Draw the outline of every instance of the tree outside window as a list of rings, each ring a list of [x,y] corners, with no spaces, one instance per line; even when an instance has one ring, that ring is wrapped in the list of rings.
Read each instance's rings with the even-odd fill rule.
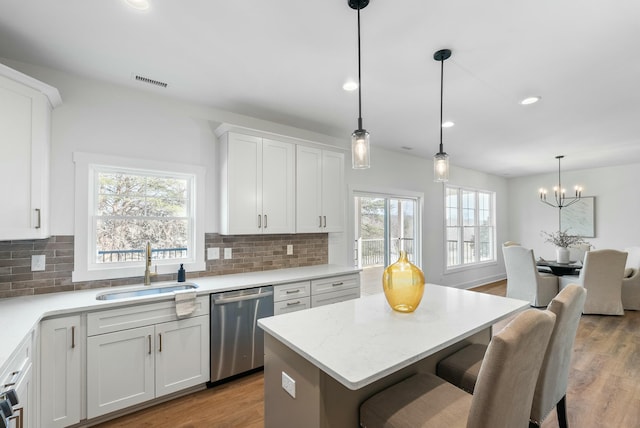
[[[94,207],[95,247],[95,263],[113,263],[143,260],[147,241],[152,244],[152,259],[179,259],[188,257],[191,226],[190,216],[191,196],[191,180],[187,178],[135,171],[115,170],[96,168],[95,173],[96,198]]]

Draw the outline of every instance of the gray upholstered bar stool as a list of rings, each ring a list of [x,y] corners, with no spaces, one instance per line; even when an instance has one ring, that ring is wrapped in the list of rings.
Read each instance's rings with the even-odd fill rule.
[[[471,395],[432,374],[423,373],[417,374],[376,394],[365,401],[360,408],[360,426],[366,428],[414,428],[425,427],[510,428],[526,426],[533,397],[534,388],[556,317],[552,312],[530,309],[521,313],[491,340],[479,374],[475,393]]]
[[[554,313],[556,317],[556,323],[547,348],[535,389],[530,415],[530,427],[540,426],[542,422],[551,411],[556,407],[559,424],[561,428],[567,428],[566,413],[566,394],[572,350],[576,334],[586,297],[586,290],[579,286],[574,284],[567,287],[554,298],[549,305],[547,311]],[[437,370],[437,375],[466,391],[473,393],[484,355],[487,349],[485,345],[474,344],[462,349],[438,363]]]

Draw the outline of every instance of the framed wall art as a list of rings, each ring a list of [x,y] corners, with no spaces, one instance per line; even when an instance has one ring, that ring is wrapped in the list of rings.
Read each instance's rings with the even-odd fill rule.
[[[561,230],[573,235],[589,238],[595,238],[595,224],[594,220],[595,214],[595,197],[582,197],[579,201],[567,207],[561,208]],[[566,201],[571,201],[568,197]]]

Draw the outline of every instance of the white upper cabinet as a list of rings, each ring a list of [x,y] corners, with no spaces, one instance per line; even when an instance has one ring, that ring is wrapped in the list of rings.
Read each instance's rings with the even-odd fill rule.
[[[295,173],[295,159],[294,144],[231,132],[220,135],[221,153],[221,233],[228,235],[255,234],[283,234],[295,232]]]
[[[296,232],[301,233],[328,232],[342,232],[344,228],[344,154],[300,145],[297,148],[296,171]]]
[[[0,64],[0,180],[3,184],[0,188],[0,198],[3,202],[3,208],[0,212],[0,240],[39,239],[49,237],[49,162],[51,118],[52,107],[60,104],[59,93],[53,88]]]

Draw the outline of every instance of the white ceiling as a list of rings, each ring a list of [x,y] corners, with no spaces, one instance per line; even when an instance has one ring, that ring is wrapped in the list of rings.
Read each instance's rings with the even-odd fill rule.
[[[378,146],[404,152],[403,146],[413,147],[412,154],[429,158],[438,150],[440,65],[431,57],[436,50],[449,47],[454,53],[444,65],[444,116],[457,124],[444,132],[444,146],[453,164],[505,176],[519,176],[557,170],[556,155],[564,153],[563,170],[577,169],[640,162],[640,2],[636,0],[549,0],[527,1],[499,0],[372,0],[362,12],[362,90],[364,127],[371,133],[373,169]],[[343,0],[150,0],[151,8],[143,13],[129,8],[123,0],[0,0],[0,56],[198,102],[222,109],[346,139],[357,126],[357,92],[345,92],[341,87],[348,78],[357,79],[356,12]],[[169,83],[165,90],[131,80],[134,73]],[[542,102],[524,107],[517,102],[528,95],[541,95]]]

